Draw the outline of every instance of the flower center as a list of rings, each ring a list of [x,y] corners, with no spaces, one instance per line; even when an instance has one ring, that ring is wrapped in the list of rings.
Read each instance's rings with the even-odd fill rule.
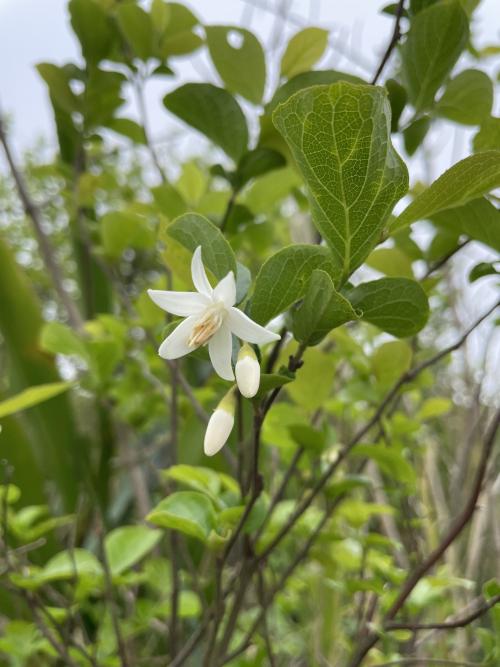
[[[188,346],[195,348],[207,342],[219,329],[224,319],[225,311],[224,303],[216,303],[208,307],[195,325],[188,340]]]

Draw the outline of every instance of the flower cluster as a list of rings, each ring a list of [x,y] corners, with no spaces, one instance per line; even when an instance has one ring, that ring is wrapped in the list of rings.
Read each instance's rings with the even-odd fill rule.
[[[262,344],[278,340],[280,336],[256,323],[236,307],[236,284],[234,274],[231,270],[213,289],[209,281],[203,264],[201,247],[197,246],[193,256],[191,266],[192,281],[197,292],[182,292],[158,290],[148,290],[149,297],[160,307],[169,313],[185,318],[160,345],[159,354],[166,359],[175,359],[186,355],[203,345],[207,345],[211,362],[218,375],[228,381],[236,380],[240,393],[247,398],[255,396],[258,390],[260,381],[260,367],[255,353],[250,344]],[[204,450],[207,455],[213,455],[221,449],[227,440],[234,424],[235,398],[234,389],[231,389],[221,401],[211,417],[205,435]],[[234,371],[232,363],[233,349],[233,336],[245,342],[239,350]]]

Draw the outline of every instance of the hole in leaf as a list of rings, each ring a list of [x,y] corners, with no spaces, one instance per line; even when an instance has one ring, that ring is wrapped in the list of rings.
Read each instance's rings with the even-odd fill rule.
[[[230,46],[235,49],[241,49],[243,45],[244,41],[244,37],[239,31],[235,30],[230,30],[227,34],[227,41]]]

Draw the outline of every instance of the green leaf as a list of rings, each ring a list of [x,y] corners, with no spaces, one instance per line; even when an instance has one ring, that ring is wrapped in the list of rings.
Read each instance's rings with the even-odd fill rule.
[[[425,138],[431,125],[431,119],[427,116],[422,116],[411,123],[404,129],[403,136],[405,149],[408,155],[412,156],[421,145]]]
[[[162,476],[166,479],[175,481],[192,489],[208,495],[216,500],[221,487],[221,481],[218,473],[214,470],[209,468],[198,466],[194,466],[182,464],[171,466],[162,472]]]
[[[406,91],[402,85],[393,79],[389,79],[384,83],[388,93],[389,101],[391,108],[391,132],[397,132],[398,130],[399,120],[407,102],[408,97]]]
[[[0,402],[0,418],[16,413],[44,402],[66,391],[72,387],[72,382],[53,382],[55,383],[42,384],[31,387],[5,400]]]
[[[239,188],[243,187],[249,181],[271,171],[278,169],[286,165],[286,161],[282,154],[272,149],[263,147],[257,147],[257,148],[244,154],[239,163],[236,171],[234,175],[235,181],[235,185]]]
[[[374,281],[363,283],[349,291],[347,295],[353,306],[362,311],[362,319],[399,338],[411,336],[420,331],[427,322],[429,311],[428,301],[425,293],[419,283],[405,278],[384,278]]]
[[[409,484],[414,484],[416,480],[416,474],[412,466],[402,454],[402,453],[393,447],[389,448],[381,445],[357,445],[351,450],[351,454],[355,457],[370,458],[376,462],[383,472],[390,476],[391,479],[403,482]]]
[[[293,329],[294,337],[300,342],[310,346],[316,345],[333,329],[349,321],[358,319],[359,315],[355,312],[347,299],[336,291],[331,277],[324,271],[318,269],[313,271],[303,300],[293,315]]]
[[[39,63],[36,67],[38,72],[48,86],[51,98],[62,110],[68,113],[72,113],[79,110],[79,103],[77,98],[71,89],[67,72],[63,67],[59,67],[51,63]]]
[[[76,575],[77,577],[86,576],[95,577],[101,575],[103,571],[101,565],[93,553],[84,549],[76,548],[71,553],[69,550],[60,552],[50,560],[43,569],[39,576],[43,582],[73,579]]]
[[[203,40],[193,32],[193,28],[200,24],[196,17],[188,8],[181,4],[173,2],[168,3],[169,16],[166,28],[160,44],[160,55],[164,58],[171,56],[179,56],[191,53],[197,49],[203,44]]]
[[[307,424],[298,423],[289,425],[288,429],[293,440],[300,446],[313,451],[316,454],[321,453],[325,447],[326,443],[326,437],[324,432],[314,428]]]
[[[450,399],[443,397],[432,397],[424,401],[416,415],[415,418],[420,421],[425,421],[429,419],[436,418],[448,413],[454,405]]]
[[[101,233],[103,246],[105,253],[111,257],[116,258],[120,257],[123,252],[126,248],[132,248],[140,250],[146,250],[154,247],[155,241],[155,235],[148,220],[145,216],[129,211],[114,211],[104,215],[101,220]]]
[[[494,263],[485,262],[481,262],[476,265],[470,270],[468,278],[469,282],[472,283],[478,280],[483,277],[493,275],[500,275],[500,271],[496,268],[495,264],[498,264],[498,262]]]
[[[240,106],[230,93],[211,84],[197,83],[188,83],[166,95],[163,101],[166,108],[186,123],[199,131],[225,151],[227,155],[237,161],[247,149],[248,139],[248,132],[246,120]]]
[[[362,84],[366,82],[356,76],[336,70],[322,70],[316,71],[304,72],[295,76],[278,88],[274,94],[273,97],[266,107],[266,114],[272,113],[277,106],[288,99],[294,94],[306,88],[313,86],[331,84],[341,81],[344,81],[356,84]]]
[[[46,323],[43,327],[40,336],[40,345],[42,349],[53,354],[73,355],[77,355],[84,359],[88,356],[84,342],[78,336],[68,325],[55,321]]]
[[[163,534],[161,530],[154,530],[145,526],[138,525],[136,526],[121,526],[111,531],[105,538],[105,548],[108,562],[111,573],[114,576],[118,575],[129,569],[137,563],[156,546]]]
[[[328,31],[314,27],[308,27],[295,34],[289,41],[281,62],[281,76],[289,79],[298,74],[309,70],[322,56],[326,48],[328,41]]]
[[[229,91],[239,94],[255,104],[260,104],[263,95],[266,77],[265,57],[261,44],[254,34],[243,28],[226,26],[207,26],[205,30],[209,52],[215,67],[226,87]]]
[[[271,390],[285,385],[293,381],[293,376],[282,373],[261,373],[259,389],[255,397],[256,400],[259,400],[265,396]]]
[[[229,271],[233,271],[236,277],[236,260],[231,247],[218,227],[201,215],[193,213],[187,213],[174,220],[166,229],[166,234],[193,253],[197,246],[201,246],[203,263],[213,274],[219,280],[225,277]]]
[[[171,183],[165,183],[151,189],[155,202],[158,207],[163,214],[172,220],[186,212],[187,206],[182,196],[176,188]]]
[[[106,123],[106,127],[121,135],[126,137],[135,143],[144,145],[147,143],[144,128],[134,120],[127,118],[113,118]]]
[[[478,152],[492,150],[500,150],[500,118],[496,117],[491,117],[484,120],[481,125],[478,133],[474,136],[473,143],[474,152]]]
[[[378,381],[382,386],[387,386],[395,382],[404,373],[410,368],[413,354],[410,346],[404,341],[390,341],[377,347],[372,356],[372,362],[373,370]]]
[[[408,190],[408,171],[390,142],[390,109],[384,88],[339,82],[330,86],[319,86],[299,92],[275,110],[273,117],[276,126],[288,143],[308,187],[314,223],[331,248],[335,263],[344,280],[361,264],[380,239],[384,224],[394,205]]]
[[[366,261],[367,265],[385,275],[391,277],[402,277],[413,278],[412,262],[404,252],[398,248],[377,248],[370,254]]]
[[[480,70],[471,69],[463,71],[450,81],[436,106],[436,113],[458,123],[469,125],[477,125],[490,115],[493,103],[493,83],[487,74]]]
[[[500,151],[486,151],[466,158],[457,163],[445,172],[425,190],[412,201],[409,205],[391,224],[390,229],[397,230],[418,220],[428,219],[441,211],[461,206],[472,200],[477,198],[500,186]]]
[[[72,27],[80,42],[83,56],[90,64],[96,64],[107,57],[110,54],[115,43],[115,35],[109,18],[104,9],[98,1],[94,0],[70,0],[69,5],[69,9]]]
[[[488,200],[484,198],[475,199],[462,206],[437,213],[430,218],[433,224],[453,232],[458,235],[465,234],[471,238],[481,242],[500,252],[500,211]]]
[[[297,244],[282,249],[268,259],[261,268],[257,276],[251,304],[251,318],[260,323],[265,323],[286,310],[294,303],[304,296],[308,286],[308,282],[314,269],[323,269],[334,278],[338,275],[330,253],[327,248],[310,245],[303,245]]]
[[[144,60],[154,56],[154,37],[152,21],[148,13],[137,5],[130,3],[119,3],[116,8],[116,16],[119,27],[123,35],[137,57]]]
[[[436,93],[453,67],[465,46],[468,38],[468,19],[458,0],[443,0],[418,13],[411,21],[410,31],[401,49],[403,83],[408,93],[409,100],[418,112],[431,107]]]
[[[212,502],[205,494],[192,491],[179,491],[162,500],[147,516],[148,521],[160,527],[179,531],[187,535],[206,541],[211,531],[215,529],[216,517]]]

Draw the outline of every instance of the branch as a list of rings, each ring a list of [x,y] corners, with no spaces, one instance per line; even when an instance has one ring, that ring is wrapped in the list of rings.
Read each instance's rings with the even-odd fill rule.
[[[337,457],[327,468],[314,486],[305,497],[285,524],[266,548],[260,555],[261,560],[267,558],[274,549],[288,534],[290,530],[305,512],[330,479],[341,463],[353,448],[378,422],[388,406],[397,395],[401,387],[415,379],[420,373],[463,345],[468,336],[492,313],[500,306],[500,301],[498,301],[473,323],[456,342],[445,348],[435,355],[401,376],[381,402],[374,414],[362,428],[356,433],[345,447],[339,451]]]
[[[83,326],[83,321],[72,296],[68,293],[64,285],[64,277],[58,264],[50,241],[43,227],[43,216],[29,194],[25,180],[14,159],[9,143],[3,118],[0,113],[0,142],[3,147],[7,161],[26,215],[31,219],[40,252],[47,270],[50,276],[55,290],[67,314],[69,322],[74,329],[81,330]]]
[[[371,82],[374,86],[376,84],[383,70],[393,51],[397,45],[401,37],[400,23],[403,15],[405,0],[399,0],[396,13],[394,28],[389,44],[384,54],[376,72]]]
[[[482,452],[474,483],[469,498],[461,512],[452,523],[448,531],[439,544],[414,570],[405,581],[400,592],[384,617],[383,624],[389,623],[398,613],[417,584],[440,559],[449,547],[459,536],[470,520],[474,512],[479,495],[481,491],[489,460],[495,442],[495,438],[500,424],[500,408],[494,415],[484,441]],[[378,641],[380,637],[375,633],[370,633],[354,655],[348,667],[358,667],[369,652]]]
[[[386,630],[390,631],[394,630],[405,629],[415,632],[423,630],[446,630],[466,627],[474,621],[479,618],[495,605],[500,602],[500,595],[496,595],[482,605],[475,611],[467,615],[452,621],[447,621],[440,623],[435,623],[423,624],[407,622],[401,622],[391,621],[384,626]]]

